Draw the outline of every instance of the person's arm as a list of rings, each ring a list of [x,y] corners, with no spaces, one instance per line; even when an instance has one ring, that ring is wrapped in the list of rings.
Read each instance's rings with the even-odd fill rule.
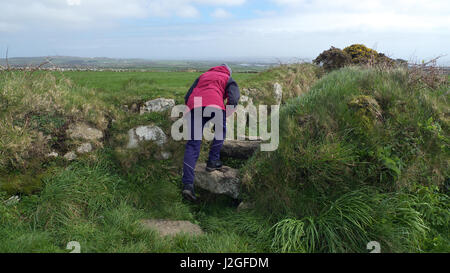
[[[231,105],[235,106],[238,104],[240,97],[240,91],[238,86],[235,80],[231,77],[230,77],[226,87],[227,99],[227,105]]]
[[[199,79],[198,77],[190,88],[185,96],[185,104],[187,104],[187,102],[194,89],[195,89],[198,83]]]
[[[236,111],[236,107],[238,104],[240,97],[240,91],[238,85],[235,80],[231,77],[230,77],[226,87],[227,101],[227,105],[232,105],[233,107],[234,105],[233,110],[229,111],[226,112],[227,117],[234,113]],[[227,109],[229,108],[228,106]]]

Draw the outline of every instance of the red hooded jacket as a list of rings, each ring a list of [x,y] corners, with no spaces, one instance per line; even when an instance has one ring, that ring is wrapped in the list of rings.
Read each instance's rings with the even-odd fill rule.
[[[240,95],[239,88],[236,82],[232,79],[231,75],[232,71],[227,65],[221,65],[223,66],[212,67],[198,78],[191,87],[185,97],[185,102],[189,109],[191,110],[197,107],[202,107],[207,106],[219,108],[225,110],[224,100],[227,99],[227,104],[236,106],[239,100]],[[194,104],[194,98],[201,98],[201,104]]]

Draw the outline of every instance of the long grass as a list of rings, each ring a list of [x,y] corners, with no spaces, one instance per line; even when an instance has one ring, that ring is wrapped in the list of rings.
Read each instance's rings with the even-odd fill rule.
[[[413,190],[418,185],[445,188],[449,175],[448,158],[449,124],[446,115],[448,111],[448,82],[433,89],[422,85],[412,85],[409,80],[410,72],[404,69],[381,70],[350,67],[328,74],[318,81],[307,94],[288,101],[280,112],[280,147],[273,153],[259,153],[244,166],[243,176],[249,199],[256,203],[256,208],[263,214],[280,216],[274,228],[275,234],[272,246],[276,251],[297,252],[364,252],[367,243],[375,239],[381,241],[385,251],[395,252],[410,251],[423,251],[430,233],[429,222],[418,208],[419,203]],[[367,188],[377,189],[369,191],[360,191]]]
[[[69,252],[65,248],[69,241],[80,241],[82,253],[97,252],[261,252],[267,249],[268,236],[265,241],[255,239],[262,238],[259,231],[268,230],[269,225],[263,218],[244,213],[237,214],[226,198],[223,203],[213,201],[209,204],[193,205],[183,202],[179,189],[179,181],[172,181],[168,168],[153,160],[142,161],[139,167],[140,171],[129,174],[122,173],[115,164],[113,155],[109,153],[99,153],[95,163],[86,158],[72,164],[67,168],[56,168],[53,174],[47,178],[42,192],[38,195],[22,196],[22,200],[17,205],[4,202],[9,196],[2,195],[0,202],[0,252]],[[144,229],[140,223],[140,219],[160,219],[187,220],[200,225],[207,234],[197,237],[182,235],[162,238],[154,231]],[[159,164],[158,168],[144,171],[144,166]]]
[[[295,219],[283,219],[274,226],[275,234],[273,238],[272,247],[275,251],[286,252],[367,252],[366,247],[370,241],[379,241],[384,252],[418,252],[423,251],[421,246],[429,229],[425,223],[423,215],[414,207],[418,205],[418,201],[415,196],[407,194],[384,194],[373,191],[365,192],[359,190],[344,194],[340,198],[328,205],[318,215],[305,217],[299,220]]]

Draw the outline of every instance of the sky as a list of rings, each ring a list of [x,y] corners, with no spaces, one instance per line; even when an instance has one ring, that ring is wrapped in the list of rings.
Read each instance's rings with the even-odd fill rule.
[[[219,0],[6,0],[0,0],[1,13],[0,20],[0,56],[4,57],[8,48],[10,57],[53,56],[107,57],[118,58],[177,59],[203,60],[257,58],[310,60],[332,46],[342,48],[355,43],[362,43],[391,57],[415,61],[427,60],[442,55],[441,64],[450,65],[450,1],[446,0]]]

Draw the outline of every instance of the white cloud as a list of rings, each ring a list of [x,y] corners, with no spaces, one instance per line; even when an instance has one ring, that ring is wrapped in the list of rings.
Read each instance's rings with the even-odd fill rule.
[[[221,8],[219,8],[215,10],[214,11],[211,15],[212,17],[222,19],[231,17],[231,14],[227,11]]]
[[[67,0],[67,4],[70,6],[79,6],[81,4],[81,0]]]
[[[200,7],[211,9],[211,16],[226,17],[230,7],[242,5],[246,0],[70,0],[25,0],[0,0],[1,13],[0,20],[0,54],[2,46],[9,45],[15,55],[64,55],[173,58],[180,57],[192,58],[218,56],[283,56],[314,57],[330,46],[344,47],[352,43],[363,43],[369,46],[378,45],[381,52],[408,59],[409,54],[416,54],[425,58],[447,53],[450,40],[450,1],[428,0],[337,0],[333,1],[317,0],[272,0],[271,10],[249,11],[249,18],[257,15],[257,19],[241,19],[237,16],[225,24],[189,20],[188,24],[181,20],[174,24],[166,24],[167,20],[175,17],[194,18],[201,16]],[[121,20],[128,18],[154,18],[167,17],[163,24],[155,20]],[[74,26],[81,28],[82,32],[71,31]],[[115,27],[95,29],[105,25]],[[233,43],[229,43],[229,37],[233,37]]]
[[[266,0],[271,1],[279,6],[279,10],[270,12],[255,12],[261,19],[262,25],[267,26],[267,32],[280,31],[301,31],[309,29],[310,31],[359,29],[382,30],[392,28],[413,31],[420,31],[440,29],[448,29],[450,25],[450,1],[446,0],[336,0],[332,1],[324,0]],[[224,7],[243,5],[247,0],[95,0],[0,0],[2,11],[0,18],[0,32],[13,32],[22,29],[38,29],[89,28],[115,24],[119,19],[132,18],[172,17],[195,18],[201,15],[198,7],[203,6],[217,7],[210,15],[217,18],[227,18],[231,15]]]
[[[238,6],[243,4],[247,1],[245,0],[191,0],[193,1],[188,0],[187,1],[195,3],[211,5],[219,5],[234,6]]]
[[[278,14],[277,10],[263,10],[257,9],[253,11],[253,13],[261,17],[270,17],[274,16]]]
[[[273,22],[279,29],[309,31],[334,30],[347,30],[351,29],[356,30],[386,31],[399,30],[411,32],[418,31],[432,31],[445,29],[449,31],[450,25],[450,1],[446,0],[430,0],[428,1],[418,0],[336,0],[332,1],[322,0],[270,0],[282,7],[284,14],[277,21]]]
[[[130,0],[126,1],[116,0],[42,0],[35,1],[19,0],[12,1],[4,0],[0,0],[0,5],[2,8],[2,15],[0,18],[0,23],[13,25],[25,29],[42,29],[41,26],[49,26],[53,29],[63,28],[68,26],[87,27],[99,26],[109,24],[114,20],[127,17],[140,18],[147,16],[144,0]]]
[[[181,9],[178,9],[175,14],[181,17],[190,18],[197,17],[199,14],[199,12],[195,7],[187,5]]]
[[[280,16],[258,19],[249,21],[246,26],[256,31],[263,32],[267,34],[278,32],[292,33],[299,32],[338,31],[365,31],[369,32],[378,31],[384,31],[389,32],[393,31],[416,32],[441,31],[445,29],[448,31],[450,24],[449,17],[443,16],[434,16],[398,14],[390,12],[382,12],[378,13],[337,13],[333,14],[313,13],[308,14],[296,13],[289,16]]]
[[[450,1],[446,0],[430,0],[426,1],[422,0],[336,0],[332,1],[326,0],[270,0],[273,2],[290,10],[301,10],[305,12],[367,12],[384,12],[405,13],[412,14],[410,13],[431,14],[449,14],[450,8]]]
[[[12,1],[8,0],[0,0],[0,6],[2,10],[2,16],[0,16],[0,31],[4,31],[5,26],[11,26],[11,29],[24,29],[35,28],[46,24],[56,28],[71,27],[75,26],[79,28],[87,27],[91,28],[96,26],[109,25],[113,23],[118,19],[131,18],[167,17],[174,16],[186,18],[198,17],[200,14],[198,6],[238,6],[244,4],[247,0],[128,0],[126,1],[120,0],[16,0]]]

